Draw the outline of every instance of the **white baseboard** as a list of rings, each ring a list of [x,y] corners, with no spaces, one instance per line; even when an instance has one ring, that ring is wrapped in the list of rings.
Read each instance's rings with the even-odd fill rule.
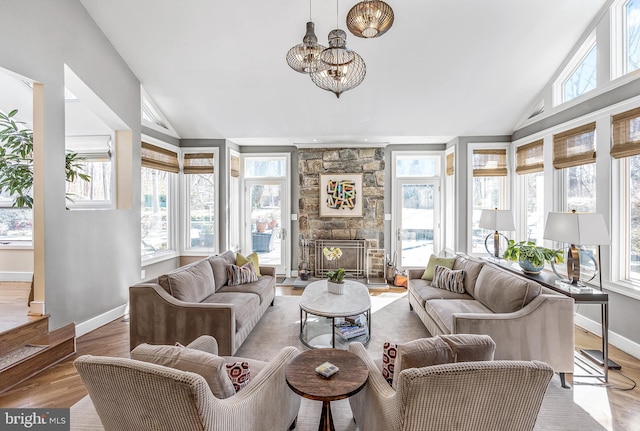
[[[76,324],[76,337],[79,337],[88,333],[116,319],[125,315],[127,310],[128,304],[124,304],[122,305],[95,317],[83,322]]]
[[[640,359],[640,344],[626,338],[609,330],[609,335],[608,339],[610,344],[627,353],[639,359]],[[579,314],[575,314],[574,319],[575,324],[599,336],[602,334],[602,327],[600,323],[589,319]]]
[[[0,273],[0,281],[5,282],[32,282],[33,272],[15,272],[5,271]]]

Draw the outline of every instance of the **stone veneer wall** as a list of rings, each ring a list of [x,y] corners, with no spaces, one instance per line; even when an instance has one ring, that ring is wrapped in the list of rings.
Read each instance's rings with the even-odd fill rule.
[[[298,215],[299,233],[305,240],[326,239],[367,239],[367,248],[384,248],[384,177],[385,169],[384,148],[362,148],[354,149],[298,149],[299,184],[299,211]],[[320,193],[319,175],[328,173],[363,174],[363,192],[361,197],[363,206],[363,217],[319,217]],[[384,252],[377,254],[373,260],[372,265],[374,275],[381,276],[384,270]],[[312,244],[308,252],[310,272],[314,273],[315,252]],[[300,246],[298,252],[298,262],[306,260],[301,246]]]

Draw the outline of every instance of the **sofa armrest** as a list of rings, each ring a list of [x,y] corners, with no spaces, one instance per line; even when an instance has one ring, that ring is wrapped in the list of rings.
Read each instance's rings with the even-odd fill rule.
[[[367,383],[361,391],[349,398],[349,401],[354,418],[359,428],[364,430],[373,429],[387,430],[396,428],[398,421],[398,411],[397,406],[396,391],[391,387],[383,376],[381,371],[370,356],[365,347],[359,342],[352,342],[349,346],[348,350],[356,355],[363,360],[369,371]]]
[[[540,294],[521,310],[511,313],[457,313],[453,314],[452,333],[488,334],[496,343],[495,360],[537,360],[545,362],[552,366],[556,372],[573,372],[574,336],[574,302],[572,298],[559,295]]]
[[[425,271],[425,268],[421,268],[423,269],[409,269],[408,272],[408,279],[421,279],[421,278]]]
[[[236,325],[235,320],[235,308],[234,304],[214,303],[192,303],[180,301],[169,294],[159,285],[154,283],[141,283],[130,287],[129,291],[130,305],[130,349],[142,343],[157,344],[172,344],[176,342],[186,345],[202,335],[210,335],[217,340],[220,355],[233,355],[237,349],[235,342]]]
[[[259,267],[261,275],[269,275],[275,278],[276,274],[276,270],[275,266],[266,266],[260,265],[260,267]]]
[[[241,429],[249,431],[274,430],[287,430],[297,416],[300,406],[301,398],[288,387],[285,374],[286,366],[300,352],[294,347],[289,346],[282,349],[260,372],[250,383],[235,395],[225,399],[214,399],[216,405],[213,410],[219,413],[224,419],[217,417],[218,423],[235,424],[234,429]],[[257,412],[261,412],[259,422],[246,413],[248,408]]]

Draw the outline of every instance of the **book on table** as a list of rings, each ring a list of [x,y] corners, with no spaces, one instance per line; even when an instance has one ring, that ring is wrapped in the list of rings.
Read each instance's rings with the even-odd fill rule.
[[[333,331],[345,341],[367,334],[368,330],[366,323],[366,317],[361,314],[355,316],[351,316],[337,320]]]

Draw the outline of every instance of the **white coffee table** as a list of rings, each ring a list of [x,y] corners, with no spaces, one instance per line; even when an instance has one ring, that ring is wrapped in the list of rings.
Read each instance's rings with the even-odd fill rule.
[[[347,348],[350,341],[359,341],[366,345],[371,340],[371,302],[368,289],[364,284],[350,280],[345,280],[344,293],[340,295],[328,292],[326,280],[318,280],[307,285],[300,299],[300,340],[306,347],[315,348],[331,347]],[[361,315],[366,317],[366,333],[362,335],[352,338],[347,341],[337,340],[334,330],[337,318]]]

